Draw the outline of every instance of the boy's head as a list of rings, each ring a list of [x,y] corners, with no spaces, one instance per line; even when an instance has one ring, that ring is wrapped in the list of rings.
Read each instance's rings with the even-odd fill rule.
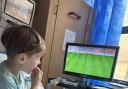
[[[5,29],[1,37],[2,44],[3,44],[6,50],[7,56],[10,57],[14,57],[18,54],[21,53],[25,53],[30,56],[35,53],[37,53],[45,49],[45,45],[44,41],[41,37],[35,30],[28,26],[22,25],[18,25],[10,27],[6,29]]]
[[[13,59],[16,59],[16,63],[21,64],[22,64],[21,66],[19,65],[21,69],[22,70],[28,73],[30,73],[31,72],[33,68],[37,67],[37,66],[40,62],[40,58],[42,57],[43,53],[45,50],[45,43],[44,41],[38,33],[30,27],[29,26],[21,25],[18,25],[10,27],[6,29],[5,29],[1,37],[1,40],[6,50],[6,51],[8,58],[8,59],[12,59],[13,62]]]

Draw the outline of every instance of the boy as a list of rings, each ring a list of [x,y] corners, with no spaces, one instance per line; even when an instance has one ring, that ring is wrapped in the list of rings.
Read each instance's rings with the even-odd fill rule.
[[[41,81],[43,73],[37,66],[39,63],[40,65],[40,60],[44,53],[45,49],[45,43],[44,41],[38,33],[30,27],[29,26],[21,25],[16,25],[18,26],[13,26],[6,29],[4,31],[1,37],[2,44],[3,44],[6,50],[7,58],[7,60],[1,63],[0,66],[0,89],[27,89],[27,85],[26,85],[22,71],[23,71],[30,74],[31,72],[31,85],[30,89],[38,89],[39,82]]]

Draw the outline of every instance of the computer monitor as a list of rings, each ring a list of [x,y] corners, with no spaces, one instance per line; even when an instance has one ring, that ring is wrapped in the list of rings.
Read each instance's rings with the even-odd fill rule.
[[[94,79],[106,81],[111,81],[113,77],[114,69],[115,69],[116,61],[118,53],[119,47],[117,46],[110,46],[94,45],[89,45],[77,43],[67,43],[66,46],[64,61],[63,73],[66,74],[75,76],[80,77],[82,77],[90,79]]]

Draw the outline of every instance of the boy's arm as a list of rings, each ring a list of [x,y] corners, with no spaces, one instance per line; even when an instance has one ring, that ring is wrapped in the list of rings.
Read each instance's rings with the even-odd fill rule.
[[[3,76],[0,75],[0,89],[16,89],[17,87],[17,85],[16,85],[14,80],[12,78]]]

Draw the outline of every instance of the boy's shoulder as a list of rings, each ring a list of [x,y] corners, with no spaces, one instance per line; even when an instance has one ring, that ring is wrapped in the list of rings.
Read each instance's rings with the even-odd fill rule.
[[[13,76],[2,62],[0,65],[0,79],[2,79],[6,81],[8,81],[13,80]]]
[[[7,68],[5,67],[4,63],[0,63],[0,75],[6,75],[8,72]]]
[[[14,89],[16,86],[15,82],[11,74],[9,74],[7,69],[6,68],[3,64],[0,64],[0,89]]]
[[[21,79],[21,82],[20,85],[18,82],[15,76],[12,74],[10,72],[6,67],[5,65],[1,64],[0,65],[0,89],[25,89],[24,86],[24,82],[25,84],[24,79]],[[23,74],[21,74],[21,78],[24,76],[23,75]]]

